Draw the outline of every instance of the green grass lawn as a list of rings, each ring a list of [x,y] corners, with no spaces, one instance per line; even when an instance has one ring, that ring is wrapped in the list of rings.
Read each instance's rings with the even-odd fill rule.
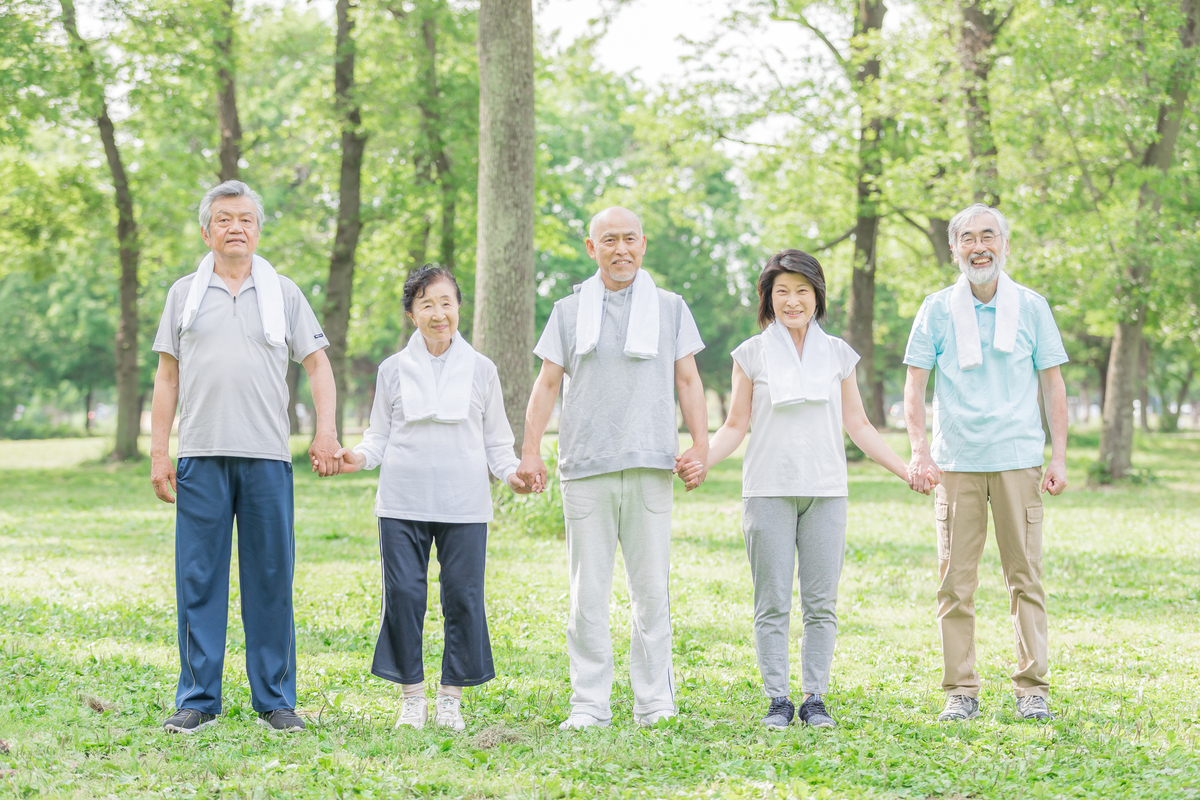
[[[1050,614],[1053,724],[1018,722],[1008,684],[1013,635],[994,542],[990,542],[980,572],[978,644],[983,716],[968,725],[939,725],[941,657],[934,613],[936,555],[931,502],[871,463],[852,464],[848,544],[839,605],[841,624],[830,703],[840,728],[766,733],[756,723],[765,710],[751,636],[751,589],[740,529],[740,459],[728,460],[691,496],[677,484],[672,582],[679,720],[650,730],[633,725],[627,676],[628,600],[619,574],[612,608],[617,667],[612,728],[580,734],[559,733],[555,725],[568,713],[569,683],[564,629],[568,604],[564,541],[495,524],[489,552],[489,619],[498,679],[466,692],[466,734],[391,729],[400,705],[397,688],[367,674],[378,625],[380,578],[372,504],[376,472],[318,481],[297,462],[297,618],[300,710],[312,719],[308,732],[283,738],[255,725],[244,674],[244,641],[237,614],[236,566],[224,689],[225,713],[218,725],[192,737],[163,735],[158,725],[173,708],[176,671],[172,508],[153,498],[146,465],[109,466],[91,462],[104,449],[96,441],[0,444],[0,734],[11,750],[0,754],[0,796],[635,797],[1194,798],[1200,796],[1200,518],[1200,436],[1143,437],[1135,460],[1159,478],[1148,485],[1089,491],[1083,487],[1095,439],[1072,442],[1069,492],[1047,500],[1045,574]],[[431,581],[425,670],[435,680],[442,647],[436,581]],[[799,639],[793,636],[793,676],[798,675]],[[906,455],[902,437],[888,435]]]

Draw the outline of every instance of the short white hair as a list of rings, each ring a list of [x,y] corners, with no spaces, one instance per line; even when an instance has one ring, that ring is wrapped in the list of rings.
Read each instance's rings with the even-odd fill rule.
[[[622,211],[632,215],[637,222],[637,229],[638,233],[644,235],[642,224],[639,216],[635,213],[625,208],[618,206],[613,206],[604,209],[594,215],[591,219],[588,226],[588,238],[594,241],[596,234],[596,229],[602,217],[613,211]]]
[[[999,233],[1004,240],[1008,241],[1010,229],[1008,221],[1000,210],[984,203],[974,203],[956,214],[950,221],[948,227],[948,242],[952,247],[957,244],[959,236],[964,228],[977,216],[987,213],[992,214],[996,219],[1000,229]]]
[[[202,229],[208,234],[211,221],[211,208],[214,201],[221,198],[248,197],[252,200],[255,206],[260,231],[265,224],[265,214],[263,202],[260,196],[245,183],[237,180],[230,180],[221,183],[209,190],[204,196],[199,205],[199,222]]]

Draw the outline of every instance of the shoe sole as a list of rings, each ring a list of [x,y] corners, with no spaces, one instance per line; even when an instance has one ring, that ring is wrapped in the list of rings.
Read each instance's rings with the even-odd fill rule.
[[[426,721],[415,722],[398,720],[394,725],[394,729],[398,730],[406,727],[418,730],[422,729],[426,722]]]
[[[808,727],[819,729],[831,729],[836,727],[836,722],[822,723],[813,723],[803,722],[802,724]]]
[[[968,721],[979,717],[981,712],[978,709],[964,717],[956,716],[944,717],[940,715],[937,720],[939,722],[957,722]]]
[[[305,728],[301,726],[293,726],[285,728],[276,728],[267,721],[259,718],[255,722],[271,731],[284,733],[301,732],[305,730]]]
[[[565,723],[559,724],[559,730],[564,732],[585,730],[593,728],[607,728],[610,726],[610,722],[606,721],[598,721],[598,722],[582,725],[570,725],[564,727]]]
[[[218,719],[214,719],[201,723],[193,728],[184,728],[166,723],[162,726],[165,732],[172,733],[177,733],[187,735],[191,735],[204,728],[213,725],[217,723]]]
[[[776,731],[784,731],[788,729],[790,723],[781,724],[771,723],[764,723],[764,727],[769,730]]]

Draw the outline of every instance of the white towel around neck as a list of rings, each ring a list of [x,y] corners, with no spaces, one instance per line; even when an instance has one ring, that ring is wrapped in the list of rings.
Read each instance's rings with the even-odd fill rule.
[[[834,375],[834,357],[832,341],[814,319],[808,323],[803,346],[803,355],[799,354],[788,328],[777,320],[763,331],[764,352],[767,368],[767,377],[772,406],[776,408],[806,402],[822,403],[830,401],[830,388]]]
[[[449,347],[446,362],[439,379],[435,379],[431,355],[421,332],[417,331],[411,337],[406,347],[399,353],[398,362],[403,413],[407,423],[430,419],[444,423],[457,423],[467,420],[472,396],[477,351],[456,331]]]
[[[647,271],[639,267],[634,279],[624,349],[625,355],[641,359],[651,359],[657,357],[660,331],[659,320],[659,299],[656,285]],[[583,282],[580,290],[579,305],[576,328],[576,353],[581,356],[592,352],[598,344],[603,317],[604,287],[600,271]]]
[[[251,276],[253,280],[260,317],[266,341],[273,347],[282,347],[286,345],[286,323],[282,292],[277,271],[263,258],[255,254],[252,259]],[[215,259],[211,250],[199,264],[184,304],[180,332],[188,330],[195,321],[201,304],[207,292],[214,269]]]
[[[965,370],[978,368],[983,362],[981,340],[971,285],[965,275],[960,275],[953,288],[950,300],[950,309],[958,356],[959,369]],[[1002,271],[999,276],[995,300],[996,315],[993,348],[998,351],[1011,354],[1015,348],[1020,306],[1020,297],[1016,283]]]

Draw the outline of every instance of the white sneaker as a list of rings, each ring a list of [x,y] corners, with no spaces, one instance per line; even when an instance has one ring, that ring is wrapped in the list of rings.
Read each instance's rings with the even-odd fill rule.
[[[570,716],[559,725],[559,730],[563,731],[578,730],[582,730],[593,727],[598,728],[608,728],[611,722],[607,720],[601,720],[591,715],[585,713],[573,712]]]
[[[644,727],[650,727],[662,719],[670,719],[676,716],[674,712],[668,711],[662,711],[660,712],[654,712],[644,715],[635,715],[635,720],[638,725]]]
[[[407,726],[420,730],[428,719],[428,702],[424,696],[412,696],[404,698],[400,715],[395,724],[396,729]]]
[[[435,701],[436,714],[434,720],[437,725],[457,731],[465,731],[465,722],[461,713],[461,699],[444,695],[438,695]]]

